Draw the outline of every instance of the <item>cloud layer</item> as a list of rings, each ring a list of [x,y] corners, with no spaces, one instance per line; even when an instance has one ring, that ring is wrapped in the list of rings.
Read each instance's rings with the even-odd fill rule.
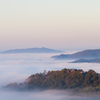
[[[22,92],[8,91],[0,91],[0,99],[5,100],[99,100],[99,97],[95,97],[91,96],[93,97],[89,96],[88,97],[86,96],[74,96],[69,94],[71,93],[65,90],[47,90],[43,91],[35,90],[37,91],[29,92]]]
[[[79,69],[83,69],[85,71],[89,71],[87,70],[92,69],[99,73],[100,73],[100,64],[84,63],[80,64],[82,63],[77,64],[79,63],[67,63],[71,61],[63,60],[55,60],[51,58],[50,57],[56,54],[1,54],[0,57],[0,86],[2,86],[12,82],[18,82],[18,83],[22,82],[28,77],[32,74],[43,72],[45,70],[49,71],[50,70],[60,70],[64,68],[67,68],[72,69],[70,68]]]

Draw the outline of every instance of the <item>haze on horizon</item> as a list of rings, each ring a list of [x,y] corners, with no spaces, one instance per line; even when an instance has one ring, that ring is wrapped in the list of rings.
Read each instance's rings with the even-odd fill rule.
[[[99,49],[100,45],[97,44],[100,43],[100,0],[0,0],[0,51],[11,49],[29,48],[36,47],[44,47],[56,49]]]

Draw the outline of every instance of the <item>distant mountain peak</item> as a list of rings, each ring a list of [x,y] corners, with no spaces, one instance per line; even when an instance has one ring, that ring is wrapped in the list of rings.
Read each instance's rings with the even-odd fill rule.
[[[75,61],[70,62],[72,63],[100,63],[100,59],[96,58],[98,59],[79,59]]]
[[[61,53],[63,51],[51,49],[43,47],[41,48],[33,48],[19,49],[15,49],[7,50],[0,53],[2,53],[6,54],[13,53]]]
[[[75,54],[63,54],[51,57],[59,60],[72,59],[89,59],[100,58],[100,49],[95,49],[93,50],[86,50],[74,53]]]
[[[46,47],[41,47],[42,49],[46,49]]]

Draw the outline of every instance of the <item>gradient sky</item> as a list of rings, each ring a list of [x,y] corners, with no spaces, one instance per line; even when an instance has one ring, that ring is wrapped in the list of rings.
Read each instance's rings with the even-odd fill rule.
[[[45,47],[57,49],[84,49],[100,49],[100,0],[0,0],[0,51],[10,49],[22,48],[41,47]]]

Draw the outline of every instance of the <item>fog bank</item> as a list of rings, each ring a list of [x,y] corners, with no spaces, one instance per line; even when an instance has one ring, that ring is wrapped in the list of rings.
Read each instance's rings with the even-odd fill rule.
[[[53,70],[60,70],[64,68],[67,68],[72,69],[70,68],[79,69],[83,69],[85,71],[89,71],[87,70],[91,69],[95,70],[98,73],[100,73],[100,64],[92,63],[78,63],[72,64],[74,63],[67,63],[71,61],[67,60],[55,60],[51,58],[50,57],[54,55],[60,55],[58,54],[0,54],[0,87],[7,85],[7,84],[17,82],[17,83],[24,82],[25,79],[31,75],[36,73],[40,73],[40,72],[42,73],[45,69],[46,71]]]
[[[100,97],[95,97],[91,96],[87,97],[88,96],[84,97],[86,96],[77,96],[73,95],[75,96],[71,95],[72,94],[68,91],[62,90],[49,90],[41,91],[35,90],[37,91],[29,92],[22,92],[8,91],[0,91],[0,99],[3,100],[100,100]]]

